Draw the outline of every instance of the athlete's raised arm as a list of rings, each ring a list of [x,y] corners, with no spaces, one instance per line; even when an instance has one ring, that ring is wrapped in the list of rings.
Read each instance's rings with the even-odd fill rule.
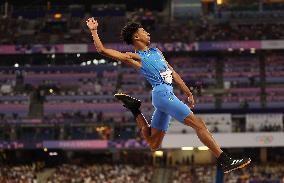
[[[174,80],[181,90],[188,96],[188,100],[190,108],[193,108],[195,103],[193,97],[193,96],[189,88],[188,88],[183,80],[180,76],[166,60],[164,56],[160,50],[158,50],[163,57],[170,70],[172,71],[172,75]]]
[[[132,57],[128,54],[120,52],[119,51],[107,48],[105,48],[98,35],[97,29],[98,27],[98,22],[92,17],[93,18],[88,18],[87,23],[87,25],[90,30],[91,31],[94,43],[98,52],[99,53],[107,57],[111,58],[115,60],[120,61],[129,65],[135,68],[135,69],[139,69],[141,67],[141,63],[139,61],[132,59]]]

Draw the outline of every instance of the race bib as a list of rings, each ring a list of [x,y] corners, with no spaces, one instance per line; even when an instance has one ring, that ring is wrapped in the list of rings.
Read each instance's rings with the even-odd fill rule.
[[[169,69],[166,70],[161,72],[160,73],[160,74],[165,83],[172,84],[172,71]]]

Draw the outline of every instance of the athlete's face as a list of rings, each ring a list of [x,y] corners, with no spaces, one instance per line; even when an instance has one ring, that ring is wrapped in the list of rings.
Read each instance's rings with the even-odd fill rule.
[[[143,29],[145,28],[139,28],[135,34],[134,35],[134,41],[139,41],[143,43],[148,46],[149,44],[150,46],[150,33],[148,33],[148,32]]]

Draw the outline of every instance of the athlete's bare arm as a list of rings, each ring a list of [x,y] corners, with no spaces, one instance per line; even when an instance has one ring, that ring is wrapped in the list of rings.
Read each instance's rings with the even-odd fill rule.
[[[172,72],[172,75],[174,80],[179,87],[188,97],[189,104],[190,108],[193,108],[194,106],[194,101],[193,96],[190,90],[186,85],[182,78],[180,76],[166,60],[164,56],[160,50],[159,49],[160,54],[164,57],[164,59],[167,64],[169,68]]]
[[[131,57],[131,58],[140,62],[141,62],[141,57],[136,53],[130,52],[126,52],[127,55]]]
[[[125,53],[119,52],[119,51],[107,48],[105,48],[98,35],[97,29],[98,25],[98,22],[92,17],[87,20],[87,25],[90,30],[91,31],[94,43],[98,52],[99,53],[107,57],[111,58],[115,60],[120,61],[130,66],[136,68],[134,69],[138,69],[141,67],[141,63],[137,60],[131,59],[133,58],[129,55]]]

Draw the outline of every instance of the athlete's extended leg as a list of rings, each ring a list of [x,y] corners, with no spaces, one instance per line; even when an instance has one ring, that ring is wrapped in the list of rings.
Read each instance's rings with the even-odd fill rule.
[[[224,171],[224,173],[228,173],[236,169],[245,167],[247,165],[251,162],[251,159],[249,158],[236,159],[232,158],[228,155],[223,152],[218,144],[217,144],[212,135],[208,130],[204,122],[201,118],[197,117],[192,113],[191,113],[185,118],[184,123],[185,124],[194,128],[196,132],[198,137],[204,145],[206,145],[214,154],[217,158],[217,161],[221,166]]]
[[[192,112],[188,106],[181,101],[171,92],[166,95],[161,101],[160,110],[162,110],[169,114],[176,119],[181,122],[194,128],[197,134],[197,135],[203,144],[207,146],[214,154],[217,158],[218,163],[221,165],[225,173],[227,173],[235,169],[244,167],[245,166],[251,162],[250,158],[236,159],[232,158],[221,150],[219,145],[216,142],[209,131],[208,130],[204,122],[201,118],[196,117]]]
[[[190,113],[190,115],[185,118],[184,123],[185,124],[192,127],[196,132],[198,137],[202,143],[208,147],[213,153],[216,156],[214,157],[219,157],[222,152],[223,152],[218,144],[217,144],[212,135],[208,130],[204,122],[201,118],[197,117],[192,113]]]

